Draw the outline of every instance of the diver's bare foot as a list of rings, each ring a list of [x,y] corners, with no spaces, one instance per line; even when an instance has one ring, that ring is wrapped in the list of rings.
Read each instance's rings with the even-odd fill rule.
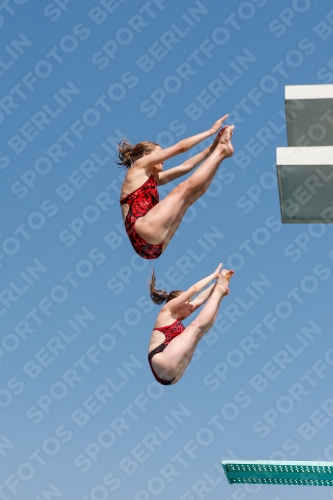
[[[222,292],[223,296],[225,296],[229,294],[229,287],[228,289],[230,278],[233,276],[234,272],[233,270],[222,270],[218,277],[216,284],[217,287],[222,287]]]
[[[222,128],[218,135],[218,145],[220,150],[223,154],[225,158],[230,157],[234,154],[234,149],[231,143],[232,136],[233,134],[234,127],[233,125],[231,126],[226,126]]]

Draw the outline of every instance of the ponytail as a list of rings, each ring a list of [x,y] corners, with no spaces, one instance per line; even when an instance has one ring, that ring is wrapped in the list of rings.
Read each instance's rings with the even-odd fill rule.
[[[132,165],[136,161],[144,155],[144,153],[149,153],[153,152],[158,144],[153,142],[146,141],[131,145],[127,138],[123,138],[120,142],[118,146],[118,150],[119,162],[115,162],[119,165],[122,166],[126,169],[129,169]]]
[[[152,269],[151,277],[149,281],[148,280],[148,285],[150,293],[151,298],[154,303],[159,305],[163,303],[163,302],[167,302],[166,303],[180,295],[183,292],[179,290],[173,291],[172,290],[169,294],[166,290],[160,289],[156,289],[156,277],[154,269]]]

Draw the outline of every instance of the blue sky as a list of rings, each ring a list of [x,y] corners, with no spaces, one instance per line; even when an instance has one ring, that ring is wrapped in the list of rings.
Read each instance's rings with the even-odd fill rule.
[[[333,345],[331,340],[332,230],[330,224],[282,224],[275,166],[276,148],[287,145],[284,108],[284,85],[333,83],[332,55],[333,17],[329,2],[310,0],[270,2],[266,0],[226,3],[205,1],[165,2],[88,1],[18,2],[12,0],[0,6],[1,53],[0,146],[1,204],[1,386],[0,390],[1,432],[1,498],[135,499],[232,499],[252,497],[260,499],[331,498],[331,488],[240,487],[228,485],[219,462],[222,458],[312,460],[333,460],[332,422]],[[134,143],[149,139],[165,147],[208,128],[226,112],[236,127],[233,139],[236,154],[222,165],[209,191],[191,208],[166,252],[153,264],[158,278],[168,291],[189,286],[214,271],[220,261],[236,270],[228,297],[223,301],[215,328],[201,342],[189,369],[177,385],[163,388],[154,381],[147,362],[147,343],[159,308],[150,302],[146,285],[153,263],[137,258],[124,234],[118,202],[123,173],[114,162],[116,142],[125,135]],[[189,152],[165,163],[171,168],[206,146],[208,141]]]

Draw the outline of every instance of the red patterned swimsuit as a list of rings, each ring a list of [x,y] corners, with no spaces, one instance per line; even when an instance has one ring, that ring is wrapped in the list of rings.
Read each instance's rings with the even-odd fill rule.
[[[150,176],[144,184],[121,200],[119,204],[129,204],[129,209],[125,221],[125,226],[126,232],[134,249],[139,256],[146,259],[156,259],[162,254],[162,244],[154,245],[147,242],[135,231],[135,224],[137,219],[146,215],[159,201],[159,196],[156,182],[153,176]]]
[[[156,373],[152,365],[151,359],[155,354],[163,352],[166,347],[173,339],[179,335],[185,330],[184,326],[178,318],[175,322],[170,325],[158,328],[156,327],[153,329],[162,332],[165,336],[164,342],[151,351],[148,355],[148,360],[153,374],[156,380],[160,383],[164,385],[170,385],[174,382],[174,378],[170,380],[161,379]]]

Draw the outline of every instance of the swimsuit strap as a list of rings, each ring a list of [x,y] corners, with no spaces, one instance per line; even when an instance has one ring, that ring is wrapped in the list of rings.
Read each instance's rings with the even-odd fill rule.
[[[144,183],[135,190],[130,193],[123,198],[120,202],[121,205],[125,203],[128,204],[128,200],[129,201],[136,196],[134,195],[140,190],[144,188],[149,181],[152,182],[152,187],[156,187],[157,185],[155,178],[154,178],[152,174]]]

